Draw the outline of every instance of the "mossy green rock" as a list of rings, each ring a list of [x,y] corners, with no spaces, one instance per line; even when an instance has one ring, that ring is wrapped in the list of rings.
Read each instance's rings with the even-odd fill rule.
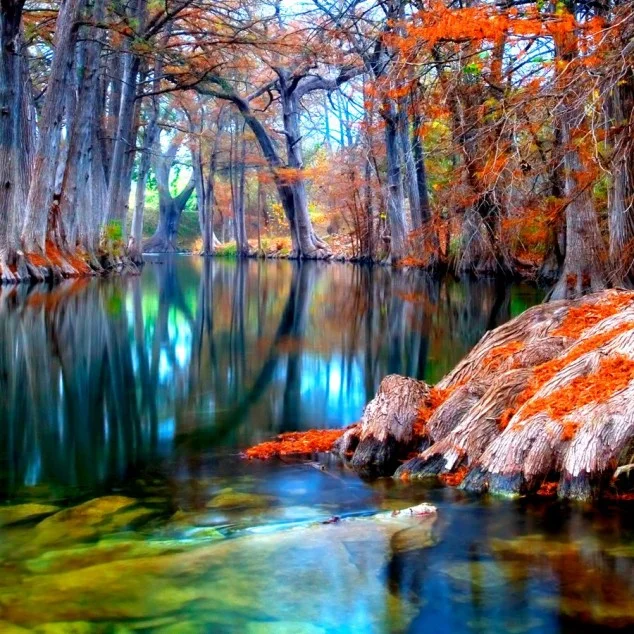
[[[37,626],[33,631],[36,634],[94,634],[99,631],[103,631],[103,628],[99,629],[95,624],[84,622],[56,622],[52,623],[48,623]]]
[[[31,634],[32,630],[21,627],[8,622],[0,620],[0,631],[3,634]]]
[[[56,513],[60,510],[58,506],[34,503],[26,503],[17,505],[0,507],[0,527],[18,523],[37,520],[49,515]]]
[[[134,631],[143,620],[174,619],[173,624],[202,623],[201,631],[246,631],[247,627],[260,627],[262,631],[301,631],[308,623],[328,631],[341,629],[342,619],[353,614],[358,631],[402,631],[418,610],[390,592],[381,575],[394,551],[391,546],[395,533],[420,523],[419,519],[409,521],[368,519],[327,525],[320,524],[261,534],[251,534],[192,547],[184,551],[127,558],[143,546],[135,540],[112,561],[85,565],[113,555],[118,540],[86,547],[78,553],[67,552],[47,560],[45,556],[30,563],[43,573],[26,575],[23,571],[8,571],[6,586],[0,586],[0,612],[7,621],[23,627],[35,627],[50,621],[59,622],[122,623]],[[64,558],[70,565],[82,567],[70,569],[61,568]],[[432,522],[423,522],[431,533]],[[421,543],[430,543],[421,533]],[[309,634],[320,631],[310,627]]]
[[[182,552],[188,549],[188,545],[183,543],[164,541],[148,541],[136,540],[124,541],[120,539],[103,539],[96,544],[84,545],[79,545],[73,548],[48,551],[35,558],[26,561],[25,567],[28,571],[39,574],[61,572],[81,568],[85,568],[117,560],[147,557],[154,557],[170,553]]]
[[[136,499],[120,496],[108,496],[95,499],[73,507],[59,511],[36,525],[31,547],[40,547],[90,539],[108,532],[116,532],[132,524],[144,516],[148,517],[155,512],[148,509],[130,509],[138,503]]]
[[[207,507],[211,509],[219,509],[223,510],[232,509],[250,509],[265,508],[272,505],[275,500],[269,496],[242,492],[231,489],[225,489],[220,492],[208,502]]]

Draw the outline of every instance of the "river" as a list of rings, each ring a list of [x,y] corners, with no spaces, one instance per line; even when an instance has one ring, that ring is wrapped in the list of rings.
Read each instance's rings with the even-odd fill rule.
[[[538,633],[624,631],[634,626],[634,516],[631,505],[608,503],[590,508],[548,501],[480,499],[430,483],[405,484],[388,479],[366,483],[329,456],[310,462],[289,459],[267,463],[242,460],[239,450],[284,431],[344,426],[357,420],[385,374],[400,373],[435,382],[458,362],[485,332],[543,299],[531,286],[432,279],[419,272],[342,264],[208,260],[176,256],[150,259],[141,276],[68,282],[55,286],[0,288],[0,632],[143,633],[247,632],[251,633],[482,632]],[[439,507],[437,517],[408,523],[375,517],[376,513],[409,506],[428,501]]]

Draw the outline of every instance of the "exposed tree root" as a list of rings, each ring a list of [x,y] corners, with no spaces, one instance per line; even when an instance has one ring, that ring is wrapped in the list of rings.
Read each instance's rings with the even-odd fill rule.
[[[401,478],[440,476],[441,481],[473,491],[515,495],[556,493],[563,498],[588,499],[604,494],[616,496],[625,485],[631,489],[631,482],[618,467],[634,462],[634,292],[610,290],[571,301],[561,301],[535,307],[486,335],[463,361],[433,389],[421,382],[392,375],[384,379],[375,398],[368,405],[359,424],[346,430],[332,448],[345,458],[351,467],[366,475],[391,475],[400,461],[404,462],[395,472]]]
[[[66,279],[92,276],[109,272],[123,274],[138,274],[140,265],[127,256],[118,256],[104,253],[99,255],[80,251],[74,253],[64,252],[48,242],[46,252],[24,253],[18,250],[12,258],[12,262],[0,261],[0,284],[37,283]]]
[[[414,449],[419,442],[418,434],[415,429],[420,404],[429,394],[429,388],[424,382],[395,375],[388,375],[382,381],[376,396],[366,407],[360,423],[348,430],[335,449],[345,458],[354,447],[351,464],[354,469],[366,475],[373,476],[392,475],[401,457]]]

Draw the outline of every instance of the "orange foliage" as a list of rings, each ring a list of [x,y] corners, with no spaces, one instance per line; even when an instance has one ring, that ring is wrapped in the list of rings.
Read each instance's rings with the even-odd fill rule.
[[[507,408],[501,415],[498,422],[498,426],[500,430],[505,430],[508,425],[516,410],[515,408]]]
[[[439,478],[442,483],[448,486],[459,486],[462,482],[466,476],[468,472],[468,466],[460,466],[457,470],[453,472],[440,475]]]
[[[570,308],[565,318],[561,324],[552,334],[555,336],[564,336],[573,338],[577,338],[586,330],[606,318],[615,314],[624,308],[634,300],[634,293],[622,293],[609,298],[607,301],[593,304],[586,304]]]
[[[91,270],[87,263],[78,254],[62,253],[55,243],[47,239],[45,247],[46,251],[44,255],[36,253],[27,253],[26,256],[30,263],[35,266],[48,268],[52,265],[60,267],[64,261],[71,265],[79,274],[84,275],[90,274]]]
[[[448,389],[440,389],[435,387],[431,389],[427,397],[419,409],[417,418],[413,426],[414,436],[423,436],[426,432],[426,426],[429,420],[438,407],[444,403],[450,395],[458,386],[458,385]]]
[[[615,393],[625,388],[634,378],[634,361],[624,355],[614,355],[601,360],[597,369],[589,375],[577,377],[564,386],[556,390],[550,395],[534,399],[530,404],[526,406],[523,413],[527,418],[541,412],[545,412],[554,420],[559,420],[574,410],[594,402],[601,403],[607,400]],[[579,425],[575,423],[565,427],[563,433],[564,439],[571,439]]]
[[[266,460],[277,456],[310,454],[330,451],[335,441],[341,437],[345,430],[336,429],[334,430],[311,430],[304,432],[291,432],[278,435],[275,440],[262,443],[248,449],[243,454],[245,458]]]
[[[537,496],[551,497],[556,495],[558,484],[557,482],[549,481],[545,481],[540,487],[537,492]]]
[[[498,422],[499,429],[504,430],[517,410],[531,399],[543,386],[565,367],[587,353],[600,348],[620,334],[634,329],[634,322],[625,322],[607,331],[595,334],[576,345],[563,355],[537,366],[527,387],[518,397],[514,408],[505,409]],[[613,314],[632,300],[632,295],[628,293],[625,297],[620,295],[605,303],[589,307],[583,312],[575,308],[570,310],[565,320],[553,334],[563,336],[567,333],[574,333],[566,336],[575,336]],[[609,397],[620,388],[615,386],[626,378],[627,372],[623,373],[625,369],[622,365],[615,384],[610,382],[606,374],[604,392],[596,391],[596,397],[586,402],[579,401],[574,391],[569,394],[570,399],[567,404],[565,413],[590,402],[599,402]],[[546,399],[539,399],[539,404],[532,403],[529,410],[523,411],[526,418],[540,411],[547,411],[555,420],[563,415],[555,416],[552,410],[546,409],[544,403],[560,399],[560,389]],[[577,428],[569,425],[563,431],[564,440],[572,439]],[[589,392],[585,398],[590,398]],[[572,319],[570,314],[574,311]],[[601,367],[598,371],[604,371]]]
[[[484,366],[488,368],[492,372],[497,370],[508,358],[524,349],[525,345],[523,342],[513,341],[506,344],[496,347],[489,351],[489,352],[483,361]]]

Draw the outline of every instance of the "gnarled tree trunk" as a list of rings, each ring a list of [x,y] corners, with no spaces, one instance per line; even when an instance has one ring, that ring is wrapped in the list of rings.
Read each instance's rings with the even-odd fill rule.
[[[21,237],[23,247],[26,252],[44,253],[48,221],[52,211],[55,180],[70,70],[73,64],[74,50],[77,37],[77,22],[85,0],[65,0],[61,5],[56,22],[54,45],[55,50],[43,108],[40,119],[38,145],[34,158],[33,173],[27,201],[24,222]]]
[[[19,36],[24,0],[3,0],[0,4],[0,148],[0,182],[2,186],[0,193],[0,282],[16,282],[16,276],[9,266],[15,255],[16,243],[13,229],[20,216],[20,192],[21,184],[26,176],[22,171],[23,163],[21,155],[24,149],[20,141],[20,128],[21,96],[20,88],[21,60],[19,53]]]
[[[157,139],[154,152],[155,159],[154,168],[159,195],[159,217],[156,231],[154,235],[143,243],[143,251],[150,253],[166,253],[178,251],[176,240],[182,212],[195,188],[194,175],[190,178],[189,182],[185,187],[176,197],[172,197],[169,186],[169,176],[179,145],[177,136],[175,137],[166,156],[159,155],[160,147]]]

